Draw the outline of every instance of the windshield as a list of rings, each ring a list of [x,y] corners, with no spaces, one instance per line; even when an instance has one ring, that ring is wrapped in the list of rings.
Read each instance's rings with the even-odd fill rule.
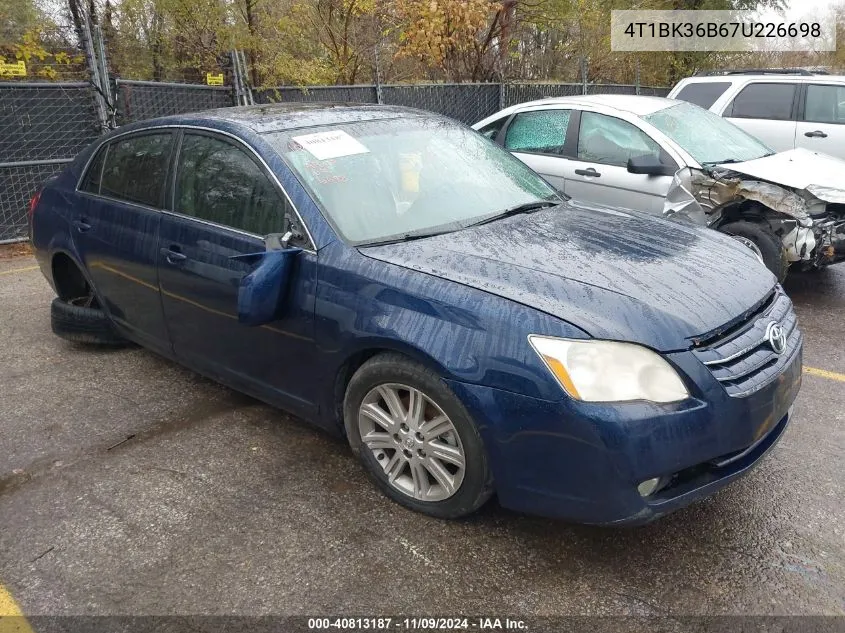
[[[413,117],[346,123],[273,133],[265,135],[322,207],[329,220],[346,240],[358,245],[459,230],[508,209],[539,202],[560,200],[552,187],[522,163],[475,131],[444,119]]]
[[[739,128],[714,113],[689,103],[681,102],[677,104],[642,117],[648,122],[680,146],[701,165],[728,162],[740,162],[758,158],[774,153],[771,149]]]

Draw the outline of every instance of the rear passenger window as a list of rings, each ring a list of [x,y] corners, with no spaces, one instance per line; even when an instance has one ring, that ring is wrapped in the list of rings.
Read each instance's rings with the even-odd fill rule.
[[[226,141],[206,135],[185,134],[179,154],[175,211],[194,217],[259,235],[283,232],[286,203],[260,167],[241,149]]]
[[[730,86],[731,82],[698,82],[688,84],[676,95],[676,99],[687,101],[705,109],[709,109],[715,102]]]
[[[506,148],[512,151],[518,151],[554,154],[562,154],[571,114],[570,110],[543,110],[520,113],[516,115],[509,125],[504,144]]]
[[[807,88],[805,108],[803,120],[808,122],[831,123],[840,124],[845,123],[845,85],[823,85],[809,84]]]
[[[108,149],[108,145],[104,145],[97,153],[93,159],[89,164],[88,169],[79,190],[97,194],[100,194],[100,183],[104,160]]]
[[[725,117],[766,119],[771,120],[791,120],[793,101],[797,85],[786,83],[756,83],[747,86],[736,96],[733,102],[724,113]]]
[[[131,137],[114,141],[109,146],[100,189],[102,195],[122,200],[156,207],[161,206],[172,142],[173,133],[159,133]]]

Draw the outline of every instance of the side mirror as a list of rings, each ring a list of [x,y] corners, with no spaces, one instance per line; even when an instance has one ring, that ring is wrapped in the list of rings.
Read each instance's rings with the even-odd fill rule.
[[[258,262],[254,270],[242,278],[238,292],[238,321],[244,325],[255,326],[266,324],[279,318],[292,274],[296,257],[302,249],[287,246],[293,234],[289,232],[283,235],[272,234],[265,237],[265,252],[238,257],[245,259],[257,259]]]
[[[674,175],[675,169],[662,163],[658,155],[652,154],[647,154],[631,158],[627,161],[627,172],[637,174],[645,174],[651,176],[656,176],[663,175],[670,176]]]

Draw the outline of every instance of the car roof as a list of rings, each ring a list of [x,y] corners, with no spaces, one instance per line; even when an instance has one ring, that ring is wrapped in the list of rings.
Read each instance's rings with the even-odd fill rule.
[[[588,105],[608,107],[642,116],[679,104],[676,100],[660,97],[612,94],[598,94],[594,95],[586,95],[548,98],[519,104],[511,109],[520,108],[526,106],[557,104],[572,106]]]
[[[143,121],[118,128],[122,131],[165,125],[194,125],[228,123],[246,127],[259,134],[321,125],[403,117],[439,117],[439,115],[407,107],[370,104],[346,103],[314,103],[288,102],[271,104],[222,108],[191,113],[171,115]]]
[[[845,80],[845,75],[839,75],[824,73],[817,73],[801,74],[785,71],[781,73],[775,72],[763,72],[759,73],[747,72],[735,72],[695,75],[682,79],[677,83],[686,83],[693,82],[698,83],[721,82],[738,82],[750,80],[775,80],[797,82],[815,82],[832,80],[839,81]]]

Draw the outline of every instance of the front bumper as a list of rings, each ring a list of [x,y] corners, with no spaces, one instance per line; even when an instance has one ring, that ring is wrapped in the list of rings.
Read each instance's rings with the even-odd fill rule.
[[[641,524],[710,495],[749,471],[777,443],[790,421],[790,410],[801,384],[802,351],[799,346],[775,381],[743,398],[730,397],[704,366],[688,352],[666,356],[693,381],[697,391],[686,401],[670,404],[635,402],[610,405],[577,402],[569,399],[551,402],[478,385],[450,381],[450,385],[476,420],[489,455],[500,504],[517,511],[593,524]],[[638,483],[654,477],[668,478],[669,483],[649,497],[642,497],[637,489]]]

